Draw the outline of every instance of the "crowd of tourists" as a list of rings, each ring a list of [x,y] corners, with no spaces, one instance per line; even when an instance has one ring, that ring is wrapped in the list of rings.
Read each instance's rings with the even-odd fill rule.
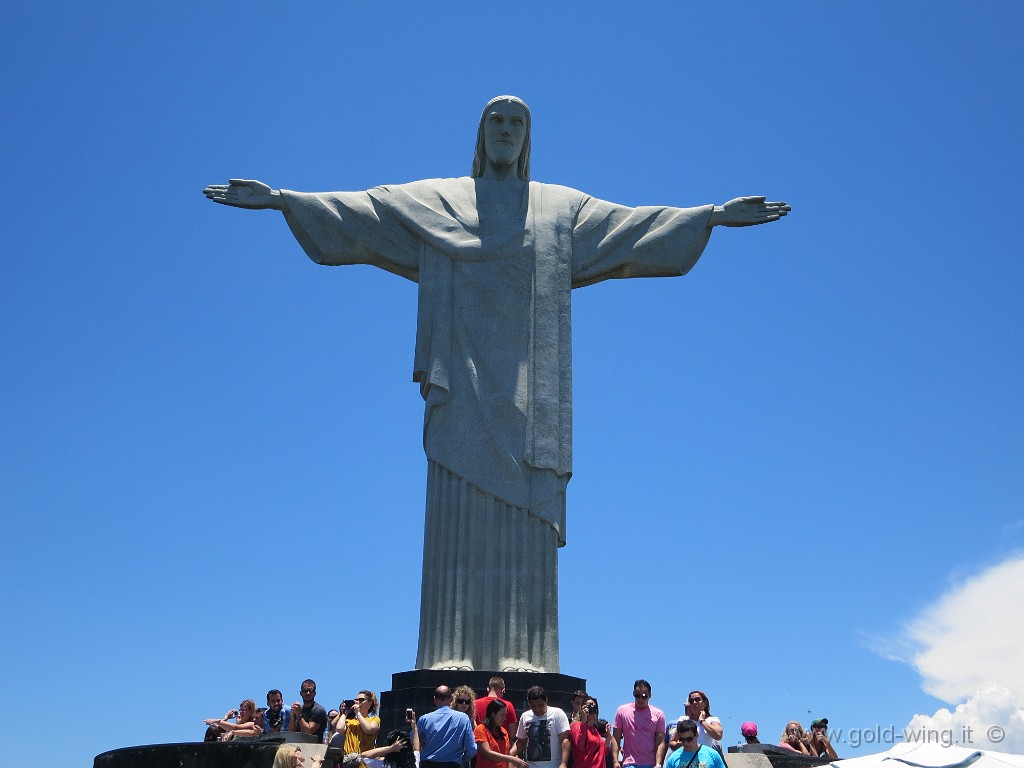
[[[222,718],[208,718],[206,740],[252,739],[267,733],[295,732],[311,736],[313,741],[328,744],[327,756],[342,755],[343,768],[558,768],[725,768],[722,749],[724,731],[720,717],[712,714],[710,698],[701,690],[690,691],[683,714],[672,720],[650,702],[653,686],[642,678],[633,683],[633,701],[617,707],[611,722],[601,717],[597,699],[581,689],[572,694],[567,711],[550,704],[544,688],[535,685],[526,692],[527,708],[518,716],[513,703],[505,698],[505,680],[492,676],[486,694],[479,697],[470,686],[439,686],[434,693],[434,711],[418,716],[412,709],[405,710],[405,728],[393,730],[380,739],[379,699],[367,689],[329,711],[316,701],[316,683],[308,678],[300,686],[301,701],[285,708],[281,690],[269,690],[265,708],[248,698]],[[794,752],[810,757],[839,759],[828,737],[828,718],[812,720],[807,732],[797,720],[787,723],[776,745],[760,743],[757,724],[744,721],[740,730],[745,743],[736,749],[749,752]],[[273,768],[305,768],[306,758],[299,743],[284,743],[278,749]],[[325,758],[310,755],[312,764]]]

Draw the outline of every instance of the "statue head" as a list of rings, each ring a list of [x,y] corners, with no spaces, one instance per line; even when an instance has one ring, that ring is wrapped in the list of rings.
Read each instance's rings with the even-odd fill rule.
[[[486,133],[485,128],[487,122],[496,105],[514,105],[522,109],[525,122],[525,137],[520,151],[516,160],[516,169],[518,178],[528,182],[530,175],[530,143],[531,125],[530,110],[523,100],[515,96],[503,95],[491,99],[485,106],[482,112],[479,124],[475,151],[471,174],[474,178],[483,176],[486,169],[487,155]]]

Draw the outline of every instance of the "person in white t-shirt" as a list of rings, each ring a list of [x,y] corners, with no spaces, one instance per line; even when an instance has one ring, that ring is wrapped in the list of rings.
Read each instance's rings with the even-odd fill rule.
[[[698,727],[697,740],[699,745],[721,750],[720,744],[724,731],[720,719],[716,716],[711,715],[709,698],[702,691],[694,690],[688,696],[685,712],[678,720],[690,719],[696,723]],[[671,752],[679,748],[680,744],[675,732],[676,724],[670,728],[668,741]]]
[[[557,707],[549,706],[547,694],[541,686],[532,686],[527,692],[528,710],[523,712],[520,718],[515,743],[510,753],[526,761],[531,768],[566,768],[570,752],[570,726],[568,718],[564,711]]]

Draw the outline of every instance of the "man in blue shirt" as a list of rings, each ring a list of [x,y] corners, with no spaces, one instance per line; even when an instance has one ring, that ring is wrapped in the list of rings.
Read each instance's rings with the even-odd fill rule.
[[[263,716],[263,733],[274,733],[285,732],[289,731],[290,709],[283,709],[283,693],[277,689],[271,689],[267,694],[267,703],[268,707]]]
[[[473,735],[473,725],[468,715],[451,709],[452,693],[446,685],[436,687],[434,695],[435,711],[421,716],[417,721],[420,743],[420,768],[459,768],[476,754],[477,748]]]

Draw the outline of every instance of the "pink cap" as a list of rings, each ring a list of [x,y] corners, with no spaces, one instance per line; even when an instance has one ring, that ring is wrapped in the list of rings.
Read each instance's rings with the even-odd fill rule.
[[[742,723],[740,729],[742,736],[756,736],[758,732],[757,726],[754,722],[749,721]]]

